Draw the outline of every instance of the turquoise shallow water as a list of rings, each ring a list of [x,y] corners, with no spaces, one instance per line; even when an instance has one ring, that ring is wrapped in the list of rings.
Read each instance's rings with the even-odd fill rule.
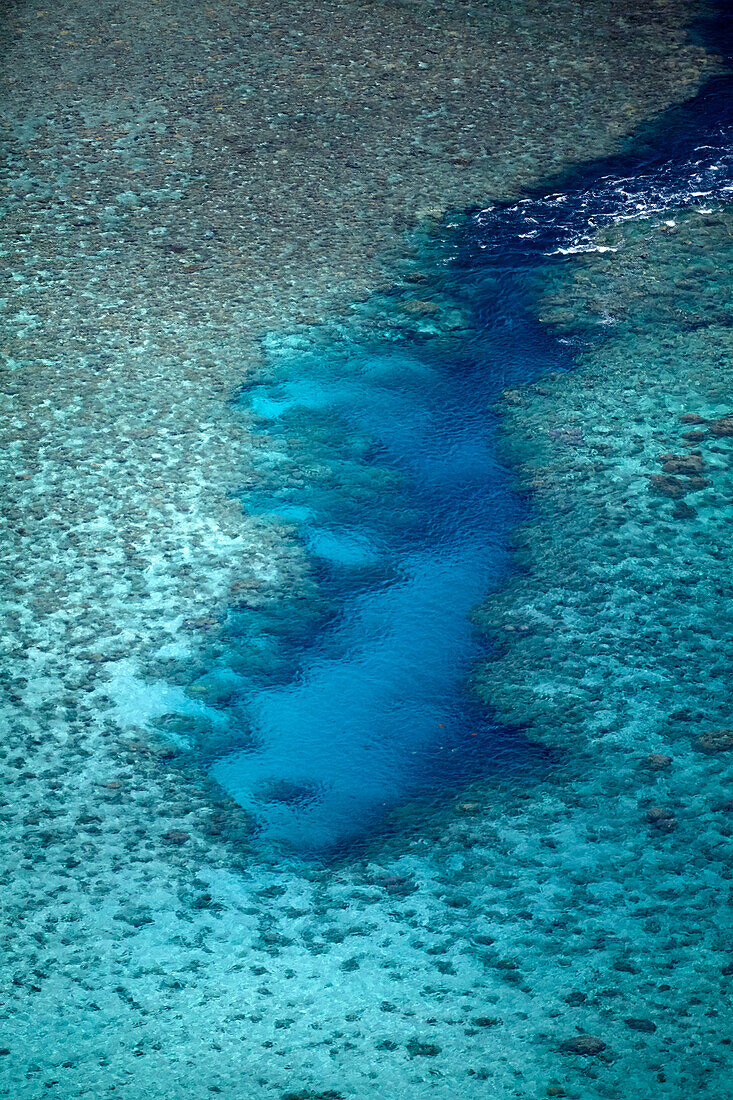
[[[306,433],[311,409],[337,439],[358,439],[369,456],[352,481],[353,470],[338,459],[326,485],[277,487],[264,501],[262,491],[243,503],[296,521],[332,610],[329,622],[319,621],[301,638],[294,671],[281,670],[285,683],[235,692],[232,702],[251,729],[253,745],[213,764],[213,775],[263,822],[263,834],[303,850],[333,849],[375,828],[386,811],[408,797],[442,798],[488,766],[530,764],[531,750],[522,740],[492,728],[490,718],[471,697],[465,680],[480,651],[468,614],[489,586],[499,582],[508,565],[507,535],[520,513],[520,503],[510,490],[508,473],[498,458],[485,411],[503,383],[521,380],[523,370],[504,359],[501,371],[487,370],[488,347],[459,359],[431,354],[428,340],[416,353],[402,347],[282,353],[276,362],[276,381],[249,391],[242,399],[273,433],[273,446],[287,447],[288,434]],[[499,355],[505,340],[497,331],[492,338]],[[238,629],[235,612],[229,635],[236,645]]]
[[[10,638],[3,707],[3,902],[0,1091],[9,1097],[254,1098],[258,1100],[448,1100],[726,1096],[731,1078],[730,758],[731,517],[731,246],[729,88],[724,78],[630,143],[626,155],[574,169],[516,200],[458,212],[407,238],[389,284],[327,322],[269,333],[256,376],[245,353],[248,330],[227,295],[258,265],[243,255],[220,277],[221,255],[257,235],[227,229],[225,179],[240,178],[247,150],[230,114],[224,160],[187,202],[201,222],[187,224],[167,183],[140,206],[115,178],[118,164],[148,173],[193,154],[159,104],[103,102],[108,121],[139,117],[139,131],[114,136],[68,119],[44,130],[90,144],[64,151],[100,193],[74,214],[65,193],[43,192],[33,240],[18,232],[24,263],[12,325],[18,350],[7,392],[7,520],[17,538],[6,561]],[[184,45],[210,7],[164,33],[193,63],[171,67],[166,111],[211,97],[211,135],[223,85],[198,87],[201,47],[222,52],[206,62],[242,100],[240,11]],[[615,58],[636,32],[633,8],[574,23],[571,58],[583,80],[609,73],[617,112],[625,97]],[[56,265],[64,236],[91,249],[72,307]],[[128,76],[128,11],[102,50],[104,80]],[[40,21],[43,53],[61,87],[79,62]],[[161,4],[151,39],[135,39],[135,56],[158,80],[162,26],[172,13]],[[269,74],[268,42],[283,33],[283,8],[253,28],[256,62]],[[608,148],[607,93],[576,125]],[[532,102],[544,80],[545,36],[523,72]],[[647,88],[668,63],[661,40],[641,78]],[[405,82],[397,55],[394,82],[377,94],[392,105]],[[274,121],[268,164],[291,152]],[[417,6],[399,5],[387,17],[414,25]],[[267,100],[276,119],[297,81]],[[150,314],[126,312],[128,284]],[[47,151],[35,145],[21,193]],[[45,318],[54,346],[33,354]],[[572,4],[541,6],[563,25]],[[554,51],[561,93],[568,54]],[[512,172],[530,171],[522,140]],[[357,41],[374,8],[356,11]],[[515,5],[522,34],[536,16]],[[606,27],[595,63],[587,50]]]
[[[277,627],[245,608],[233,608],[220,640],[215,663],[192,688],[220,683],[217,706],[230,722],[233,752],[218,729],[215,750],[199,744],[213,776],[253,817],[259,838],[306,854],[333,855],[394,827],[392,811],[402,803],[419,799],[427,816],[465,784],[491,774],[522,775],[527,783],[551,761],[516,728],[500,727],[470,689],[470,670],[485,648],[468,614],[513,568],[509,535],[527,508],[503,456],[491,408],[503,391],[573,367],[574,340],[551,332],[538,321],[538,300],[554,270],[575,255],[605,247],[592,242],[599,229],[692,203],[725,202],[733,190],[729,83],[716,78],[694,102],[674,111],[630,153],[580,168],[549,190],[456,219],[435,243],[423,242],[421,259],[391,291],[364,304],[352,326],[327,334],[267,339],[264,375],[241,394],[237,404],[269,441],[259,457],[259,484],[240,493],[245,511],[294,524],[329,610],[308,625],[297,602],[290,622],[286,605]],[[262,675],[262,649],[278,649],[289,634],[288,652]],[[598,339],[597,331],[577,333],[577,340]],[[255,662],[247,658],[253,643],[260,647]]]

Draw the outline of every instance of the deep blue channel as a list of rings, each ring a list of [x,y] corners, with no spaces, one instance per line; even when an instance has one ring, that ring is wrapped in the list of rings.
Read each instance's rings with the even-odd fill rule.
[[[694,100],[668,113],[625,154],[588,165],[513,204],[501,204],[463,215],[447,225],[441,248],[426,246],[420,283],[407,281],[367,303],[353,332],[329,343],[286,339],[269,342],[267,370],[238,400],[273,442],[260,455],[261,483],[241,493],[247,511],[294,521],[332,612],[310,618],[285,600],[277,624],[249,609],[233,606],[225,634],[233,666],[242,669],[242,650],[278,651],[268,673],[251,673],[223,706],[237,734],[219,743],[208,764],[213,775],[256,819],[261,839],[306,855],[340,854],[394,823],[394,809],[410,801],[428,812],[472,780],[499,772],[524,782],[546,766],[545,756],[518,731],[499,728],[469,690],[471,669],[487,647],[471,625],[470,610],[511,571],[510,533],[528,505],[512,489],[512,471],[504,464],[492,406],[505,388],[525,385],[547,372],[572,369],[572,347],[541,326],[535,308],[549,269],[583,248],[602,225],[683,205],[730,201],[733,178],[730,78],[716,76]],[[411,339],[396,336],[391,320],[412,301],[412,316],[425,312]],[[729,53],[729,26],[722,19],[715,28],[715,47]],[[291,457],[293,440],[301,448],[299,465]]]

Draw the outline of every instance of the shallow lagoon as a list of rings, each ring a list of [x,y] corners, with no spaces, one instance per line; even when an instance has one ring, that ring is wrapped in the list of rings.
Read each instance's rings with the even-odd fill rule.
[[[488,369],[489,348],[473,349],[461,359],[431,356],[429,338],[420,354],[409,354],[403,341],[380,349],[297,352],[286,347],[274,361],[274,381],[256,387],[241,400],[269,427],[274,446],[287,451],[288,436],[308,434],[308,413],[315,410],[320,443],[324,427],[331,428],[331,465],[315,483],[291,484],[279,465],[272,494],[242,495],[245,507],[257,507],[294,521],[314,562],[321,589],[334,609],[331,623],[317,620],[310,637],[301,638],[302,655],[283,685],[235,689],[232,702],[252,730],[253,746],[216,762],[212,774],[262,821],[264,834],[302,850],[335,849],[377,826],[385,811],[409,798],[443,799],[489,762],[532,755],[521,739],[495,731],[466,688],[467,675],[480,650],[468,614],[489,587],[499,582],[508,567],[507,535],[520,513],[520,501],[511,493],[508,472],[498,459],[485,410],[509,378],[519,381],[523,373],[503,360],[500,372]],[[352,441],[346,462],[340,461],[338,440]],[[354,447],[369,455],[354,467]]]
[[[292,671],[318,660],[314,632],[340,657],[344,608],[388,588],[400,550],[438,509],[416,491],[373,425],[362,423],[348,452],[332,411],[307,409],[297,430],[247,409],[253,390],[228,405],[223,399],[252,367],[225,329],[176,357],[181,319],[167,329],[168,360],[139,338],[124,371],[117,370],[127,317],[104,315],[106,357],[85,362],[78,381],[54,373],[53,359],[17,386],[11,470],[20,552],[11,559],[13,646],[4,762],[14,793],[4,811],[9,898],[2,1073],[6,1095],[328,1097],[345,1096],[721,1096],[729,1082],[728,797],[725,773],[728,690],[726,681],[728,441],[711,427],[728,409],[726,300],[730,220],[714,196],[682,190],[662,194],[663,211],[622,228],[610,227],[532,284],[531,329],[575,370],[522,387],[521,363],[497,409],[503,446],[494,468],[508,524],[522,513],[525,521],[480,566],[502,581],[460,644],[492,652],[475,685],[491,707],[491,746],[499,725],[515,747],[518,728],[554,748],[520,776],[491,772],[489,753],[469,757],[483,777],[441,805],[431,795],[450,772],[441,758],[418,800],[393,808],[374,845],[328,866],[265,847],[252,818],[201,776],[200,766],[226,759],[236,739],[251,761],[259,749],[236,692],[279,700],[316,682]],[[414,245],[406,275],[423,275],[455,312],[433,315],[408,303],[426,300],[424,282],[411,282],[296,345],[337,365],[389,341],[388,364],[419,361],[441,376],[480,313],[460,264],[475,276],[481,302],[492,301],[470,247],[504,217],[527,229],[527,210],[502,205]],[[651,491],[649,480],[691,443],[712,485],[683,484],[679,500]],[[278,334],[265,342],[260,394],[292,383],[293,345]],[[371,516],[383,517],[386,493],[398,502],[385,544],[363,539]],[[464,536],[476,517],[453,507],[439,530]],[[326,539],[334,520],[359,530],[357,541]],[[200,367],[218,341],[227,365]],[[693,196],[710,214],[670,209]],[[383,560],[353,560],[376,542]],[[80,315],[77,333],[104,329]],[[23,581],[31,559],[38,564],[34,585]],[[29,303],[41,290],[23,285]]]
[[[279,633],[260,629],[256,616],[231,614],[216,664],[190,688],[198,699],[213,694],[220,710],[229,710],[236,750],[228,754],[220,728],[211,772],[253,816],[260,839],[326,857],[385,827],[395,806],[419,799],[426,814],[453,797],[461,784],[505,770],[531,779],[550,759],[522,735],[522,721],[503,727],[478,706],[468,687],[469,674],[484,645],[468,615],[488,589],[501,584],[512,569],[510,535],[526,509],[525,497],[514,488],[492,409],[501,392],[574,367],[576,349],[617,323],[610,312],[591,328],[569,324],[569,338],[539,322],[539,301],[568,256],[616,250],[596,240],[597,230],[689,203],[724,202],[733,189],[727,82],[712,82],[698,100],[675,113],[633,153],[582,169],[561,188],[479,212],[448,227],[438,241],[423,244],[422,265],[405,272],[406,279],[358,311],[352,329],[265,340],[263,378],[245,389],[237,403],[269,440],[250,487],[240,495],[246,511],[294,523],[331,612],[299,632],[297,645],[274,677],[271,665],[260,678],[262,651],[249,668],[241,647],[254,634],[263,648]],[[279,634],[294,629],[284,615]]]

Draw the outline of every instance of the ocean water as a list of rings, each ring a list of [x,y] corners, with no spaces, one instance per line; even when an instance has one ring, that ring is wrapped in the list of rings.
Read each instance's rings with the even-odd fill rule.
[[[695,98],[629,138],[623,154],[568,167],[574,149],[609,148],[660,100],[679,102],[699,81],[700,47],[682,44],[674,2],[641,17],[635,6],[497,5],[488,13],[399,5],[379,36],[380,5],[352,10],[339,4],[306,25],[285,1],[276,9],[109,9],[110,41],[74,9],[30,11],[14,56],[45,69],[43,109],[17,133],[12,166],[33,224],[8,216],[20,258],[5,409],[8,631],[0,755],[7,793],[1,810],[3,903],[0,1092],[7,1097],[306,1100],[654,1097],[719,1099],[731,1089],[730,577],[733,242],[730,76],[721,69]],[[319,82],[318,38],[350,104],[353,76],[343,51],[380,38],[359,94],[389,105],[382,128],[359,116],[376,148],[407,117],[432,110],[433,36],[444,33],[451,96],[474,35],[487,19],[504,90],[456,97],[455,117],[477,119],[489,152],[508,150],[500,194],[549,163],[565,170],[517,197],[411,221],[381,266],[390,276],[378,292],[356,294],[351,268],[371,268],[369,229],[392,201],[353,160],[333,224],[319,211],[312,252],[302,196],[324,164],[341,164],[312,139],[356,132],[333,105],[334,82],[312,115],[300,109],[300,78]],[[462,121],[461,144],[419,170],[385,156],[399,207],[422,174],[440,195],[475,193],[454,182],[477,148]],[[341,256],[349,308],[319,309],[335,265],[318,268],[319,243]],[[704,28],[705,46],[729,55],[727,23],[719,17]],[[422,62],[405,79],[403,39],[415,33]],[[252,181],[243,104],[262,159]],[[273,77],[264,100],[248,107],[252,83]],[[307,269],[313,294],[290,289]],[[498,123],[479,113],[490,94]]]
[[[569,339],[540,322],[538,298],[566,258],[611,247],[595,242],[599,230],[690,205],[727,202],[733,193],[732,121],[728,78],[715,78],[694,101],[675,110],[626,154],[579,168],[547,190],[448,220],[437,240],[423,242],[404,279],[358,308],[353,324],[330,332],[266,338],[263,371],[238,397],[235,405],[264,438],[252,486],[239,493],[245,511],[262,519],[291,524],[306,553],[327,611],[306,622],[296,599],[291,622],[285,595],[280,623],[234,606],[219,638],[215,660],[190,686],[197,700],[211,695],[232,736],[232,752],[219,722],[215,747],[199,740],[196,757],[249,814],[261,843],[321,858],[340,856],[395,828],[395,808],[418,801],[425,820],[469,782],[502,772],[529,784],[552,764],[549,753],[514,726],[501,726],[471,690],[471,670],[487,646],[470,619],[471,610],[512,571],[511,533],[530,505],[515,485],[498,437],[495,404],[503,392],[574,367],[574,352],[584,341],[602,338],[604,323]]]
[[[272,381],[250,387],[240,400],[272,438],[272,448],[286,451],[290,435],[308,438],[311,412],[337,443],[324,481],[298,486],[276,472],[273,492],[243,493],[243,506],[295,522],[331,611],[300,639],[290,670],[282,669],[275,684],[257,682],[233,693],[230,703],[251,731],[252,745],[212,763],[212,774],[259,820],[263,838],[285,842],[299,851],[333,852],[379,826],[386,812],[407,799],[444,800],[468,780],[489,767],[532,767],[533,749],[518,735],[494,728],[489,713],[473,700],[466,680],[480,649],[468,615],[484,593],[500,581],[508,566],[508,535],[523,507],[499,458],[488,408],[503,386],[521,382],[532,369],[527,349],[542,357],[543,339],[499,307],[487,338],[468,340],[462,353],[432,355],[429,336],[411,352],[404,343],[329,349],[271,349]],[[368,460],[340,459],[338,440],[358,443]],[[237,642],[236,614],[228,636]],[[256,620],[245,622],[245,631],[257,630]]]

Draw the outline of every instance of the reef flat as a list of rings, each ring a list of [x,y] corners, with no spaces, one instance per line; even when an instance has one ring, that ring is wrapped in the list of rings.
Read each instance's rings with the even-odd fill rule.
[[[629,1095],[720,1092],[725,1086],[719,987],[727,972],[713,926],[700,923],[697,906],[714,905],[725,876],[713,848],[725,806],[712,793],[726,744],[723,717],[695,702],[689,752],[667,741],[685,719],[663,729],[612,780],[629,783],[628,806],[597,764],[607,748],[589,752],[589,787],[567,766],[568,786],[469,790],[432,828],[344,868],[264,860],[250,845],[250,821],[212,782],[178,766],[175,737],[192,732],[184,725],[159,738],[144,720],[149,698],[135,670],[165,673],[158,699],[171,713],[206,667],[198,663],[233,596],[278,618],[281,597],[296,591],[312,606],[321,598],[295,532],[245,515],[235,494],[273,447],[230,396],[262,366],[261,337],[292,322],[316,322],[365,297],[412,247],[404,232],[427,224],[444,210],[513,194],[551,170],[610,150],[643,119],[693,92],[713,63],[684,33],[693,7],[577,4],[491,6],[357,5],[261,7],[14,7],[5,26],[6,130],[9,151],[3,245],[8,273],[3,437],[4,535],[3,870],[4,903],[1,1086],[7,1096],[258,1097],[455,1096]],[[699,531],[711,487],[702,486],[696,519],[663,494],[692,476],[680,466],[681,440],[670,435],[636,475],[659,512],[657,534]],[[523,689],[512,704],[496,684],[496,703],[510,721],[542,725]],[[640,819],[650,841],[624,878],[623,843]],[[725,418],[725,400],[707,393],[699,408],[706,425]],[[702,450],[700,479],[717,483],[720,455]],[[622,760],[629,732],[610,719],[614,759]],[[586,745],[582,692],[572,744]],[[695,885],[679,876],[694,839]],[[507,679],[519,651],[510,650],[493,668]],[[725,447],[725,437],[695,424],[709,447]],[[597,885],[599,858],[616,872]],[[480,689],[495,698],[489,667]]]
[[[570,163],[604,154],[643,120],[692,94],[712,62],[685,30],[706,8],[676,0],[657,0],[642,12],[632,3],[600,4],[504,2],[487,5],[410,3],[296,3],[188,5],[167,0],[135,7],[19,4],[8,11],[3,30],[5,83],[4,128],[10,162],[8,226],[24,239],[17,275],[44,255],[45,302],[57,282],[61,325],[65,304],[78,342],[102,320],[138,341],[166,315],[191,327],[276,324],[323,312],[324,300],[349,303],[391,272],[392,259],[403,254],[402,230],[445,211],[504,197]],[[34,288],[30,278],[25,306],[33,314]]]
[[[728,531],[731,520],[731,207],[672,212],[605,231],[594,242],[601,250],[580,255],[556,277],[541,306],[545,321],[578,343],[576,371],[506,395],[503,412],[506,434],[534,503],[534,518],[515,535],[524,571],[487,602],[480,616],[504,650],[478,676],[478,690],[500,708],[503,717],[577,757],[586,776],[576,776],[545,819],[540,881],[567,883],[557,920],[595,955],[596,982],[602,973],[609,988],[573,1002],[581,1029],[599,1036],[612,1018],[636,1032],[634,1095],[646,1092],[656,1069],[662,1095],[713,1094],[730,1073],[730,780],[731,776],[730,679],[731,591],[728,564]]]

